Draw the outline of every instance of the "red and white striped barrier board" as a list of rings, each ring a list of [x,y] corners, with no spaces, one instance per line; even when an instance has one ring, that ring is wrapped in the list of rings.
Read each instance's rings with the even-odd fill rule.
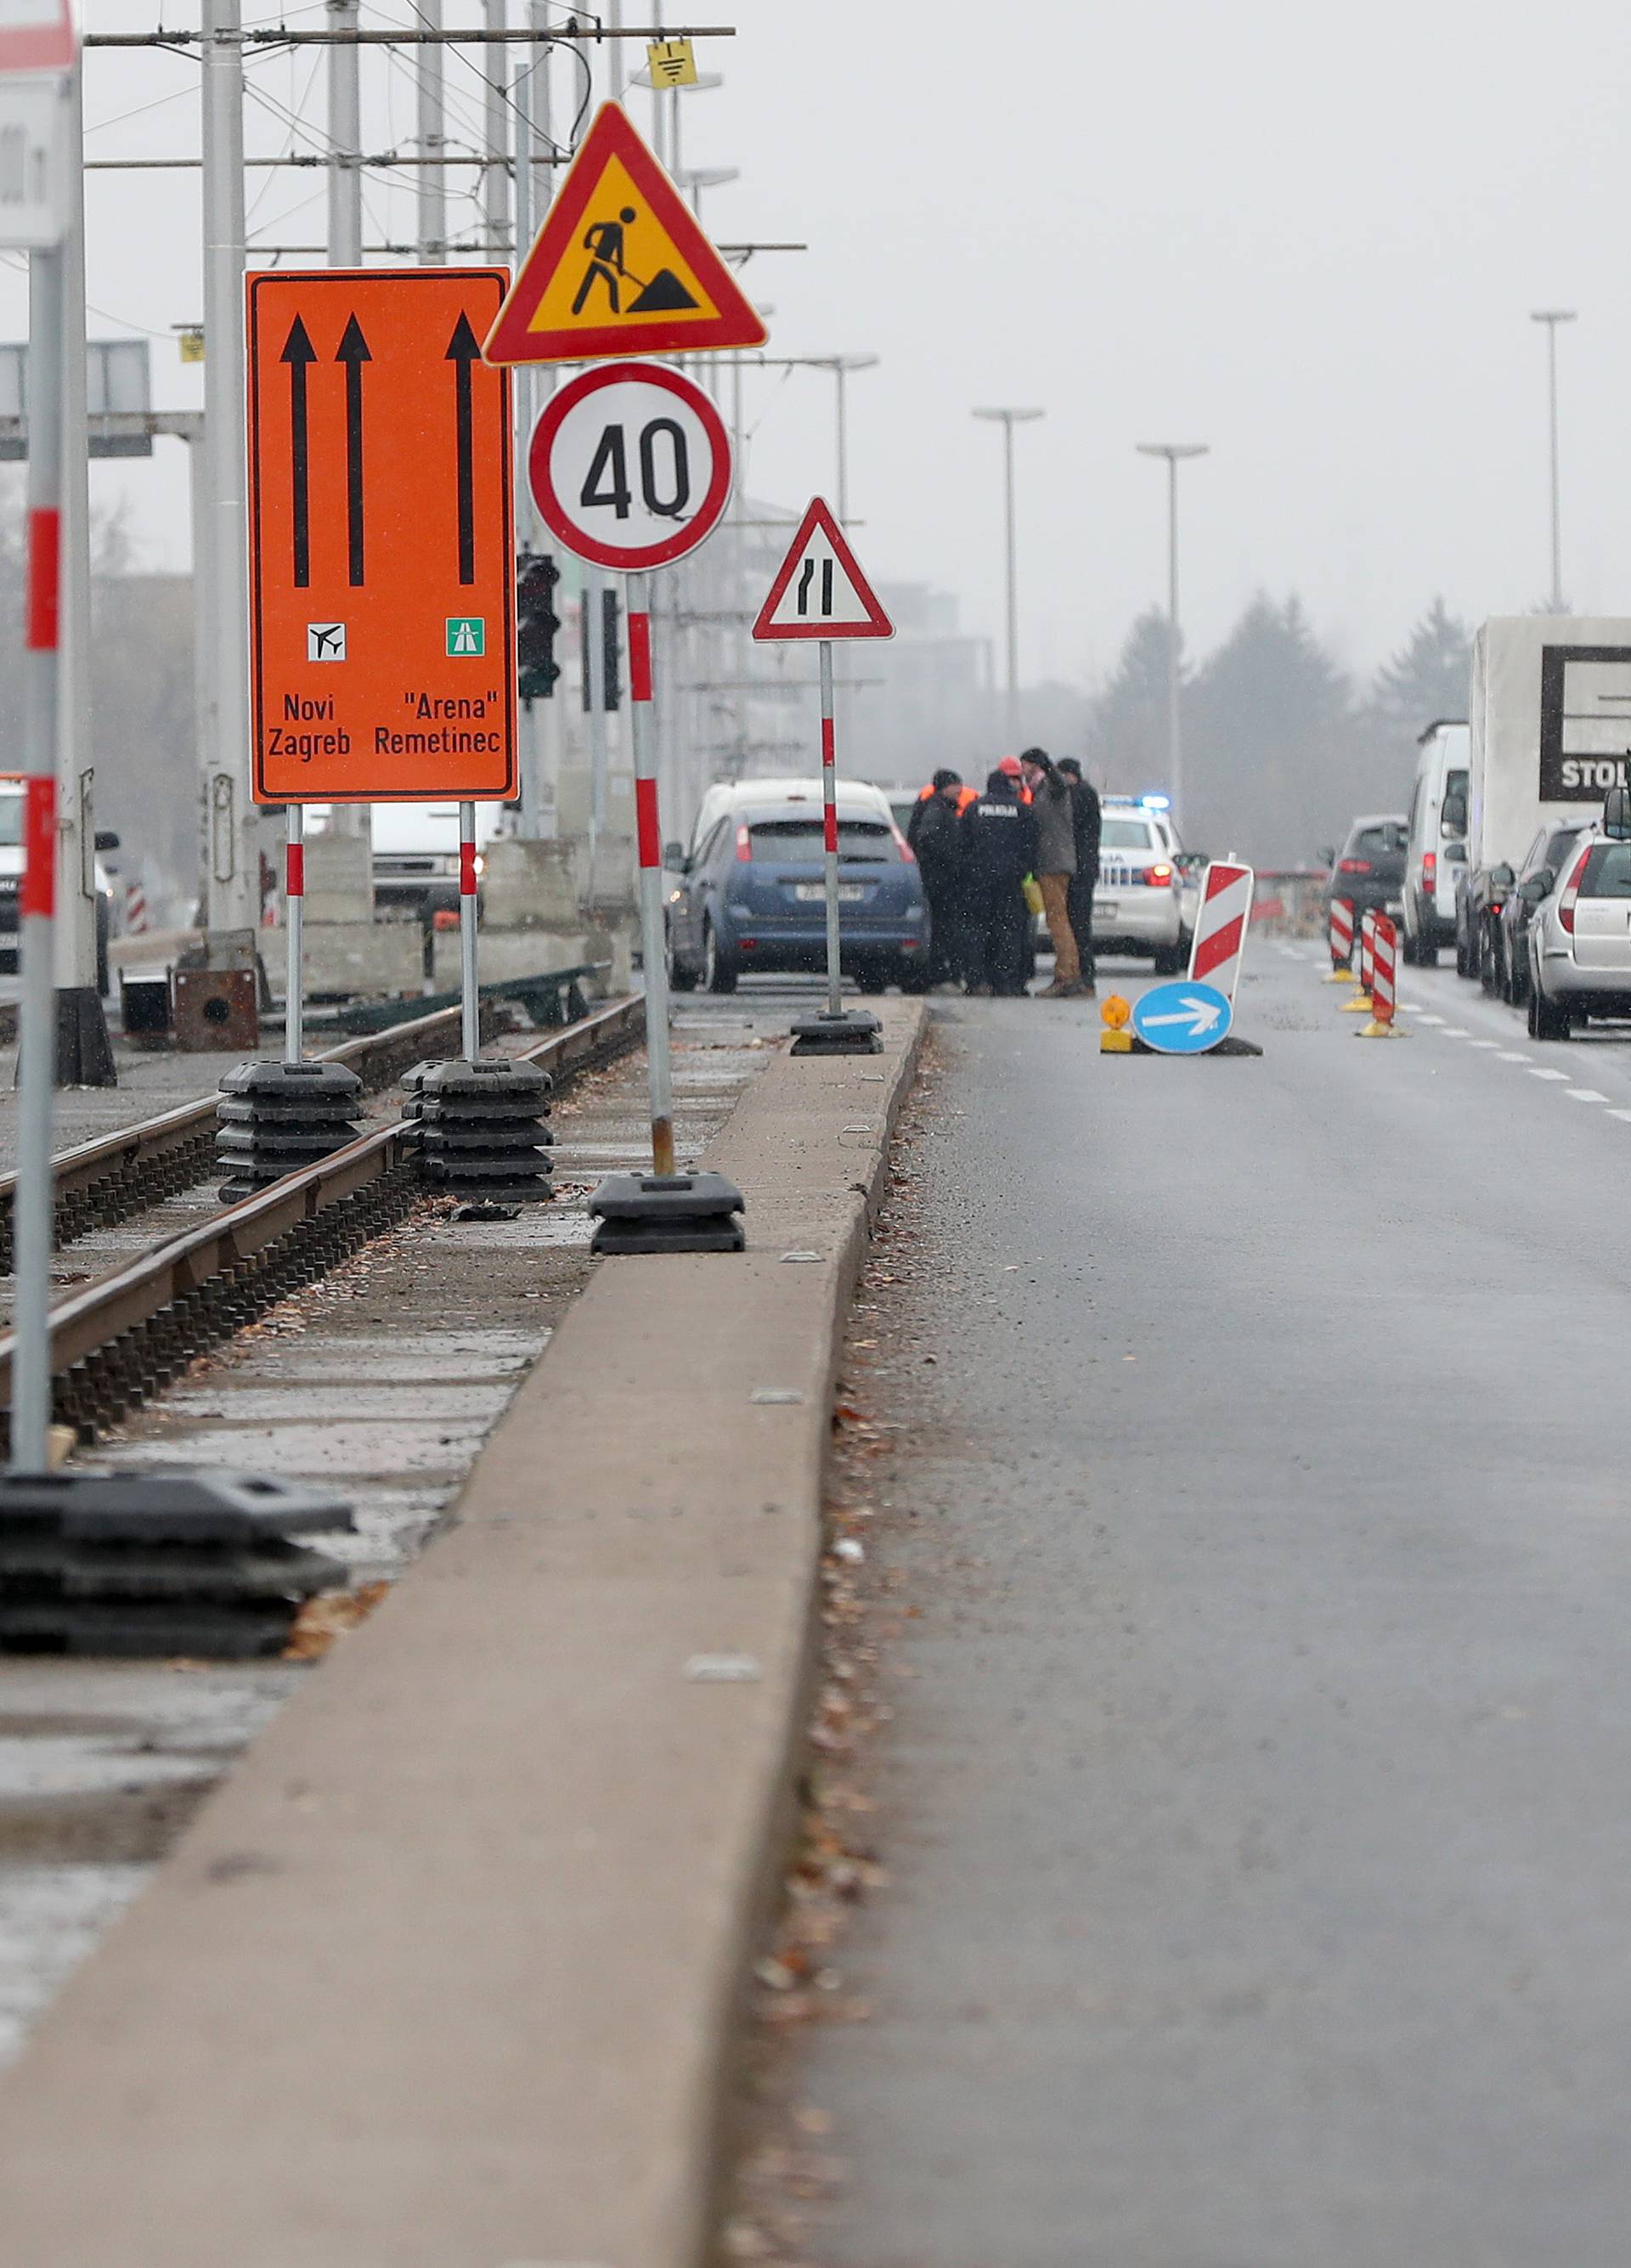
[[[1374,917],[1371,935],[1371,977],[1369,986],[1373,1018],[1378,1024],[1390,1025],[1394,1020],[1396,1004],[1397,931],[1394,923],[1387,917]]]
[[[1245,865],[1214,860],[1206,867],[1188,974],[1191,983],[1205,982],[1225,994],[1232,1005],[1238,980],[1243,946],[1251,916],[1255,884],[1254,870]]]
[[[1362,918],[1360,925],[1360,956],[1359,983],[1362,990],[1369,993],[1373,978],[1375,931],[1378,917],[1373,910],[1367,910]]]
[[[149,925],[148,909],[144,887],[138,881],[127,885],[124,927],[127,934],[138,935],[145,933]]]
[[[1333,968],[1347,968],[1350,966],[1354,943],[1354,908],[1351,902],[1333,898],[1331,902],[1329,922],[1329,947]]]

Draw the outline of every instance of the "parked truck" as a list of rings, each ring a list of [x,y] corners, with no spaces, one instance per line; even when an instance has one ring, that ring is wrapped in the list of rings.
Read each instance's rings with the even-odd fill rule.
[[[1597,815],[1607,788],[1627,784],[1631,748],[1631,619],[1539,615],[1489,618],[1475,636],[1470,683],[1466,859],[1456,892],[1455,941],[1458,974],[1484,979],[1495,966],[1496,929],[1502,905],[1539,828],[1576,814],[1583,825]]]

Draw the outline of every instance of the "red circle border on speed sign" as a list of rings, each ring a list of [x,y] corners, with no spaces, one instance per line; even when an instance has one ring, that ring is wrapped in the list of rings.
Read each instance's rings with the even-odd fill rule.
[[[535,501],[548,528],[568,550],[588,563],[617,571],[638,572],[671,564],[697,548],[719,524],[730,493],[733,474],[730,440],[722,419],[712,400],[684,373],[653,362],[630,361],[600,365],[580,372],[551,396],[536,422],[528,449],[528,476]],[[658,543],[630,547],[610,545],[579,528],[553,484],[550,460],[555,438],[565,419],[587,398],[612,386],[644,383],[671,393],[703,425],[712,452],[712,473],[700,505],[684,526]]]

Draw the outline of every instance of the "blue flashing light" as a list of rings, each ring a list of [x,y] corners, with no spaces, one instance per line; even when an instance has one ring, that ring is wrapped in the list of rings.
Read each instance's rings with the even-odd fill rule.
[[[1153,810],[1166,810],[1170,808],[1171,798],[1164,793],[1150,792],[1143,795],[1140,799],[1142,806]]]

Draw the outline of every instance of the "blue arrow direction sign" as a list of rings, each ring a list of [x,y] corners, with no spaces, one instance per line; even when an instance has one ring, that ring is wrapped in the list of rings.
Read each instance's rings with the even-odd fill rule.
[[[1136,1035],[1155,1050],[1176,1054],[1199,1054],[1214,1046],[1229,1031],[1232,1019],[1231,1003],[1222,991],[1203,982],[1179,981],[1153,987],[1136,1002],[1132,1020]]]

